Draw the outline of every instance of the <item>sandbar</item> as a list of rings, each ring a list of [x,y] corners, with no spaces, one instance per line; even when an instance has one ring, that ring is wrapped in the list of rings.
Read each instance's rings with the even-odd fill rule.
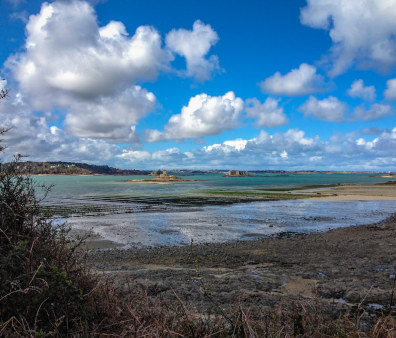
[[[123,182],[134,183],[138,183],[153,184],[168,185],[173,183],[182,182],[195,182],[199,180],[187,179],[183,179],[179,177],[173,176],[174,177],[169,176],[166,178],[159,177],[148,179],[137,179],[127,180]]]

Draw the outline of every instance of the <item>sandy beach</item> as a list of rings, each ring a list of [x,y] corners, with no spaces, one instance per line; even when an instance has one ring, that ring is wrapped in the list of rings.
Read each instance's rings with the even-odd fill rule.
[[[319,193],[321,194],[311,199],[316,200],[342,201],[353,200],[396,200],[396,184],[388,183],[383,184],[359,185],[343,185],[329,189],[324,190]]]

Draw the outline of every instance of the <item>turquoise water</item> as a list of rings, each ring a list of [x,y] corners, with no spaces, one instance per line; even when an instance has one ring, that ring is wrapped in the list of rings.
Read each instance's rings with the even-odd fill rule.
[[[72,198],[83,198],[87,196],[108,195],[149,196],[162,196],[166,195],[175,196],[182,196],[193,195],[209,189],[218,190],[250,190],[261,189],[271,187],[285,187],[322,184],[353,183],[375,183],[388,181],[390,178],[372,177],[368,174],[297,174],[284,177],[269,175],[265,177],[258,176],[252,177],[226,177],[221,174],[199,174],[201,175],[186,176],[182,178],[198,180],[195,182],[181,182],[170,185],[164,185],[123,182],[129,179],[152,178],[148,176],[42,176],[35,178],[38,183],[49,185],[54,185],[48,199],[52,201]]]

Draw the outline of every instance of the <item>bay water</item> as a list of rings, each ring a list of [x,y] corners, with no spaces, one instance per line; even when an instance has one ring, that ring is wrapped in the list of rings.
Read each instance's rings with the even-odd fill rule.
[[[51,191],[43,203],[53,206],[88,207],[88,212],[71,214],[66,218],[59,217],[58,222],[66,222],[76,231],[90,231],[125,248],[168,245],[186,245],[191,243],[218,242],[245,240],[276,235],[280,233],[306,233],[324,231],[335,228],[378,222],[396,211],[396,201],[337,201],[297,200],[263,201],[225,205],[196,205],[152,204],[153,200],[168,197],[186,197],[203,196],[210,191],[260,191],[275,187],[291,187],[322,184],[355,183],[372,184],[386,181],[390,178],[373,177],[369,174],[316,174],[291,174],[287,176],[279,176],[272,174],[248,177],[226,177],[222,174],[203,174],[180,177],[196,180],[165,185],[125,182],[130,179],[149,178],[145,176],[39,176],[34,179],[39,184],[52,185]],[[148,204],[144,200],[148,198],[152,201]]]

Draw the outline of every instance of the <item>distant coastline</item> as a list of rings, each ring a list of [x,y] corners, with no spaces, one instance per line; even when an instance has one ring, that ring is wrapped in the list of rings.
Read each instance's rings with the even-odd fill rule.
[[[147,175],[151,172],[145,170],[123,169],[114,168],[106,165],[95,165],[83,163],[69,162],[36,162],[28,161],[18,163],[17,168],[22,174],[28,174],[34,176],[89,176],[110,175],[119,176],[142,175]],[[11,164],[5,164],[6,166]]]
[[[27,161],[25,162],[20,162],[17,169],[23,174],[29,174],[33,176],[95,176],[106,175],[121,176],[142,175],[153,176],[153,172],[150,170],[122,169],[111,167],[107,165],[95,165],[91,164],[74,162],[52,161],[40,162]],[[206,170],[194,169],[176,169],[167,171],[170,175],[189,176],[197,174],[219,174],[226,175],[230,177],[251,177],[263,175],[274,175],[278,176],[299,175],[322,174],[365,174],[373,177],[396,178],[396,172],[366,171],[350,171],[306,170],[259,170],[239,171],[231,169],[210,169]],[[4,166],[11,165],[6,163]]]
[[[64,176],[71,177],[73,176],[80,177],[99,176],[108,176],[105,174],[31,174],[31,176],[42,177],[60,177]]]

